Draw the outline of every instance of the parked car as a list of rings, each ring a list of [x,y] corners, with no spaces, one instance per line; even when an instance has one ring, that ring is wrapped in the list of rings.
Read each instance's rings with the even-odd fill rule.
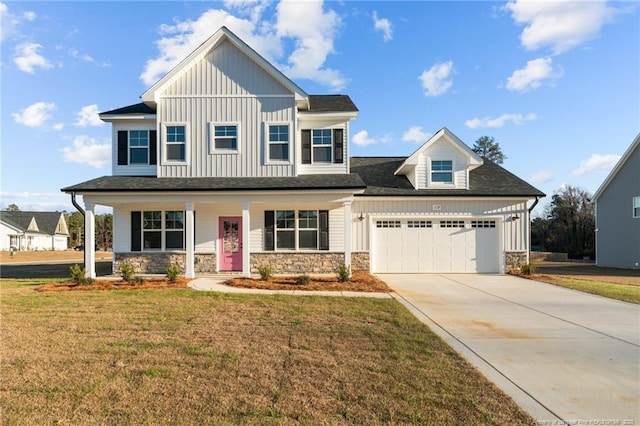
[[[75,252],[76,251],[84,251],[84,245],[78,245],[74,247]],[[95,250],[98,251],[99,249],[99,247],[97,243],[95,246]]]

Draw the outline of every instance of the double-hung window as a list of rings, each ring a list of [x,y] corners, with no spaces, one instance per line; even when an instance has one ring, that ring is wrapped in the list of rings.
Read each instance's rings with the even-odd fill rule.
[[[186,125],[167,125],[165,128],[166,156],[166,161],[175,161],[182,162],[186,161]]]
[[[314,129],[312,132],[312,157],[314,163],[332,163],[332,133],[331,129]]]
[[[339,127],[334,129],[305,129],[301,130],[301,152],[302,156],[301,160],[302,164],[343,164],[345,155],[344,134],[344,130]]]
[[[185,250],[185,236],[184,211],[131,211],[131,251]]]
[[[633,198],[633,217],[636,218],[640,218],[640,196],[637,196]]]
[[[274,210],[265,212],[265,238],[264,242],[265,250],[329,250],[329,216],[327,210]]]
[[[129,164],[149,164],[149,132],[146,130],[131,130],[129,133]]]
[[[450,160],[432,160],[431,165],[431,181],[434,183],[453,183],[453,162]]]
[[[213,134],[211,140],[212,145],[211,150],[213,152],[238,152],[238,126],[234,124],[217,124],[212,126],[213,128]]]
[[[289,161],[289,154],[290,138],[289,125],[285,124],[279,125],[268,125],[267,147],[268,161],[281,161],[285,162]]]
[[[162,211],[144,211],[142,217],[143,221],[142,232],[143,232],[142,239],[144,250],[160,250],[162,247]]]
[[[157,152],[157,142],[156,138],[157,132],[154,130],[140,129],[134,130],[117,130],[117,166],[128,166],[155,165],[157,162],[156,158]]]

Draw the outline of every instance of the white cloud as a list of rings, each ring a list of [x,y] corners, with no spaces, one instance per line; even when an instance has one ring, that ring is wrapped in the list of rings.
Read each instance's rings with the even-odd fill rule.
[[[97,104],[93,104],[82,107],[80,111],[77,114],[77,118],[74,125],[78,127],[84,127],[91,126],[95,127],[104,125],[105,124],[98,116],[99,112]]]
[[[93,138],[83,135],[75,137],[71,146],[60,149],[63,155],[63,159],[68,162],[72,162],[82,164],[88,164],[93,167],[98,168],[102,168],[111,163],[111,145],[110,141],[101,142]]]
[[[363,147],[374,144],[381,143],[390,143],[392,138],[388,135],[378,138],[374,138],[369,136],[368,131],[362,130],[352,136],[352,142],[357,145]]]
[[[403,141],[417,143],[423,143],[427,141],[432,135],[430,133],[424,132],[421,126],[413,126],[407,130],[404,134],[402,138]]]
[[[29,127],[42,127],[51,117],[52,112],[56,109],[55,103],[37,102],[27,107],[20,113],[12,113],[11,115],[15,122],[22,124]]]
[[[31,11],[26,11],[28,12],[24,12],[23,15],[24,19],[25,19],[31,22],[35,20],[37,16],[35,12]]]
[[[162,25],[159,30],[162,38],[155,42],[159,52],[157,57],[148,61],[140,78],[145,84],[150,85],[154,83],[213,34],[221,26],[226,26],[265,58],[280,68],[291,78],[309,79],[337,90],[344,88],[346,81],[339,71],[324,67],[327,56],[334,51],[333,42],[340,19],[334,11],[325,11],[323,1],[309,1],[301,2],[290,0],[283,0],[278,4],[275,23],[261,21],[263,13],[267,6],[267,2],[256,0],[252,1],[226,0],[225,5],[234,9],[239,14],[247,17],[237,17],[224,10],[212,9],[205,12],[196,20],[177,21],[172,25]],[[285,39],[293,41],[294,48],[283,64],[278,64],[278,60],[283,57]]]
[[[423,72],[419,77],[422,83],[426,96],[437,96],[443,94],[451,87],[453,83],[450,77],[453,69],[453,65],[452,61],[448,61],[446,62],[434,64],[429,70]]]
[[[571,172],[574,177],[578,177],[594,173],[608,173],[615,165],[619,161],[621,157],[620,155],[610,154],[602,155],[596,154],[592,154],[588,159],[581,162],[579,167]]]
[[[57,123],[52,126],[53,130],[59,131],[63,129],[64,128],[64,124],[62,123]]]
[[[382,32],[384,42],[392,40],[392,25],[390,21],[386,18],[378,18],[377,11],[373,11],[374,30]]]
[[[494,118],[486,117],[481,119],[479,118],[474,118],[465,122],[465,125],[469,128],[473,129],[480,128],[502,128],[507,122],[511,122],[517,125],[521,125],[528,121],[532,121],[537,119],[537,114],[531,113],[526,115],[520,114],[510,114],[506,113]]]
[[[9,10],[5,3],[0,2],[0,42],[4,42],[9,36],[13,35],[19,22],[18,18],[13,14]]]
[[[549,45],[555,54],[559,54],[583,43],[597,36],[604,24],[610,22],[618,11],[608,6],[606,1],[538,1],[516,0],[506,4],[504,8],[510,11],[512,17],[516,23],[526,26],[520,36],[522,46],[528,50],[535,50]]]
[[[555,177],[553,173],[549,171],[542,171],[530,176],[528,180],[535,184],[543,184],[548,182],[554,179],[554,177]]]
[[[20,193],[0,192],[1,207],[4,209],[11,204],[17,204],[22,211],[55,211],[70,210],[70,200],[68,195],[59,192],[53,193],[19,192]]]
[[[42,45],[30,42],[25,42],[16,46],[14,52],[14,61],[20,70],[32,74],[34,74],[37,67],[44,69],[48,69],[53,68],[53,65],[37,52],[42,48]]]
[[[69,51],[70,55],[74,58],[85,62],[94,64],[101,67],[107,67],[111,65],[105,62],[101,63],[97,61],[91,56],[87,54],[81,54],[77,49],[73,48],[72,47]]]
[[[527,62],[525,68],[514,71],[512,75],[508,77],[506,86],[509,91],[526,92],[538,88],[546,81],[550,82],[561,77],[564,72],[559,68],[553,69],[552,58],[538,58]]]

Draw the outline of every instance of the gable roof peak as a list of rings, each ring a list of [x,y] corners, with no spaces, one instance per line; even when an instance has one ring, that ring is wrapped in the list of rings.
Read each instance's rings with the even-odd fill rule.
[[[452,132],[448,128],[443,127],[432,136],[403,162],[394,174],[403,174],[407,168],[418,164],[421,153],[428,149],[442,139],[469,157],[469,165],[476,167],[483,164],[483,158],[477,154],[467,145]]]
[[[141,95],[143,103],[156,102],[156,96],[167,85],[197,62],[203,58],[213,49],[221,43],[227,40],[231,43],[260,67],[294,94],[297,101],[308,101],[308,95],[296,84],[225,26],[222,26],[199,46],[182,60]]]
[[[607,176],[603,182],[593,195],[592,199],[595,201],[599,198],[606,189],[611,182],[622,168],[627,161],[632,155],[640,146],[640,132],[638,134],[627,149]]]

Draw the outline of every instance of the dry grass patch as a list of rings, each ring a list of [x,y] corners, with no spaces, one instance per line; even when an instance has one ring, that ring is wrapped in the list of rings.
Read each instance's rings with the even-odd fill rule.
[[[133,283],[122,280],[96,279],[92,284],[82,284],[69,281],[53,282],[49,282],[37,288],[36,291],[43,292],[78,291],[111,290],[134,290],[151,289],[174,288],[185,288],[191,280],[184,278],[177,278],[174,282],[170,282],[165,278],[144,278],[138,283]]]
[[[388,292],[392,291],[385,283],[376,277],[366,272],[358,271],[353,273],[351,279],[345,282],[340,282],[337,277],[324,276],[326,277],[311,276],[309,284],[298,284],[296,276],[277,276],[267,280],[263,280],[259,278],[236,278],[226,281],[224,284],[235,287],[277,290],[296,290],[347,291],[370,292]]]
[[[341,298],[242,295],[199,292],[183,289],[132,291],[35,292],[29,281],[1,281],[2,328],[0,405],[4,424],[407,424],[532,424],[536,422],[393,299]]]

